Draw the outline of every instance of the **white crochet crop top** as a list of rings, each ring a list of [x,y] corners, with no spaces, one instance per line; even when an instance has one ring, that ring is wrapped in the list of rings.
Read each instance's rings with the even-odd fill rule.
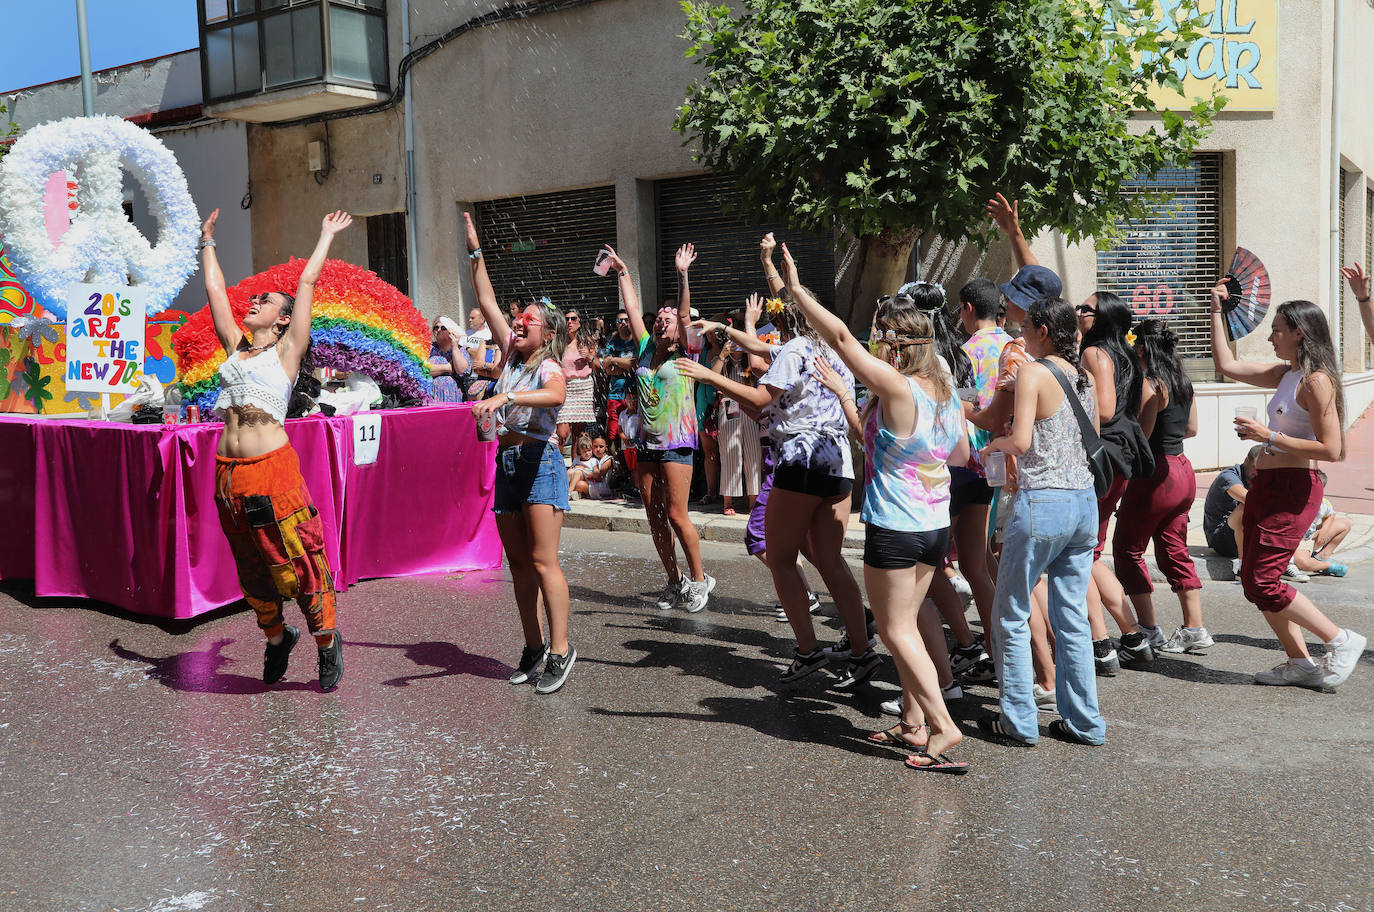
[[[221,390],[214,407],[215,414],[223,419],[229,407],[254,406],[269,414],[278,422],[284,422],[293,382],[284,369],[277,348],[274,346],[246,359],[233,354],[218,369]]]

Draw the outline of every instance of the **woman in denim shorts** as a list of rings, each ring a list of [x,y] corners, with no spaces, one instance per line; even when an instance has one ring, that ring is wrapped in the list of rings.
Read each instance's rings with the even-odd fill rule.
[[[578,654],[568,641],[569,592],[558,557],[563,514],[568,508],[568,478],[556,437],[557,415],[566,395],[561,359],[569,340],[563,314],[545,297],[526,306],[510,327],[500,309],[483,261],[474,222],[465,212],[466,238],[478,303],[502,351],[503,363],[493,396],[473,405],[475,417],[495,416],[499,446],[493,509],[510,570],[526,646],[509,682],[520,685],[534,678],[541,663],[535,691],[548,694],[562,687]],[[548,623],[548,642],[544,638],[538,608],[541,593]]]

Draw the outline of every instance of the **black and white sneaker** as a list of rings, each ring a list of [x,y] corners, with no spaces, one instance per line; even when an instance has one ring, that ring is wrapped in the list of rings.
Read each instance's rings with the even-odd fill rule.
[[[282,641],[275,645],[268,643],[265,648],[264,657],[263,682],[270,685],[279,681],[286,673],[290,653],[297,643],[300,637],[300,630],[296,627],[288,625],[284,628]]]
[[[967,646],[957,647],[951,651],[950,656],[951,671],[957,676],[961,676],[972,669],[977,663],[988,661],[989,657],[983,645],[981,638],[975,638],[974,642]]]
[[[822,649],[818,648],[811,652],[803,654],[799,650],[794,653],[794,658],[791,664],[782,674],[780,678],[782,683],[790,683],[806,676],[825,666],[830,659]]]
[[[566,655],[555,654],[550,652],[545,659],[543,672],[540,676],[536,685],[536,693],[547,694],[559,690],[564,684],[577,657],[576,649],[570,645]]]
[[[851,654],[850,641],[846,631],[835,644],[821,648],[831,661],[844,659]],[[866,621],[866,632],[868,636],[867,650],[871,651],[878,645],[876,621],[871,612],[866,607],[865,611]]]
[[[1151,663],[1155,660],[1155,653],[1145,633],[1137,631],[1121,635],[1118,653],[1119,662],[1123,665],[1139,665]]]
[[[1095,671],[1097,676],[1115,676],[1120,669],[1120,664],[1114,642],[1110,637],[1102,640],[1094,641],[1093,648],[1095,663]]]
[[[995,686],[997,682],[995,662],[989,658],[984,658],[967,667],[959,676],[965,684],[978,684],[990,686]]]
[[[859,656],[850,656],[846,669],[842,676],[832,685],[833,689],[841,691],[851,690],[871,678],[882,664],[882,657],[875,649],[871,648]]]
[[[820,613],[821,605],[819,597],[815,592],[808,592],[809,613],[814,616]],[[774,617],[775,621],[785,623],[787,620],[786,612],[780,603],[774,605]]]
[[[548,644],[544,643],[539,647],[523,646],[519,664],[507,680],[513,685],[518,685],[526,683],[534,676],[535,672],[548,656]]]

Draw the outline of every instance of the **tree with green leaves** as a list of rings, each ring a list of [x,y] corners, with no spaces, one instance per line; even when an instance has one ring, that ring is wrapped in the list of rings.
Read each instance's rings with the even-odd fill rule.
[[[674,126],[699,145],[698,159],[714,171],[735,175],[752,215],[810,232],[839,229],[857,243],[857,278],[837,300],[837,309],[854,327],[866,330],[875,298],[901,284],[914,244],[923,237],[969,238],[984,246],[996,236],[984,208],[995,190],[1021,200],[1022,223],[1028,235],[1056,228],[1075,241],[1091,236],[1103,244],[1119,236],[1118,220],[1143,217],[1149,200],[1122,191],[1125,180],[1186,163],[1225,100],[1199,99],[1184,114],[1158,109],[1148,94],[1154,85],[1181,89],[1180,64],[1198,33],[1199,20],[1156,22],[1155,0],[736,0],[736,6],[686,1],[688,53],[705,71],[690,89]]]

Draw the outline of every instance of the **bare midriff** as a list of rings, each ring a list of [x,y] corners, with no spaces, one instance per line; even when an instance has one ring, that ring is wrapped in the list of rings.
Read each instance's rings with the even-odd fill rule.
[[[1304,456],[1281,452],[1263,453],[1256,462],[1256,469],[1295,468],[1299,469],[1312,470],[1318,468],[1318,461]],[[1275,446],[1282,447],[1284,441],[1279,441]]]
[[[283,425],[267,412],[255,406],[231,406],[224,413],[225,423],[217,448],[218,455],[233,458],[251,458],[263,455],[280,448],[289,442]]]

